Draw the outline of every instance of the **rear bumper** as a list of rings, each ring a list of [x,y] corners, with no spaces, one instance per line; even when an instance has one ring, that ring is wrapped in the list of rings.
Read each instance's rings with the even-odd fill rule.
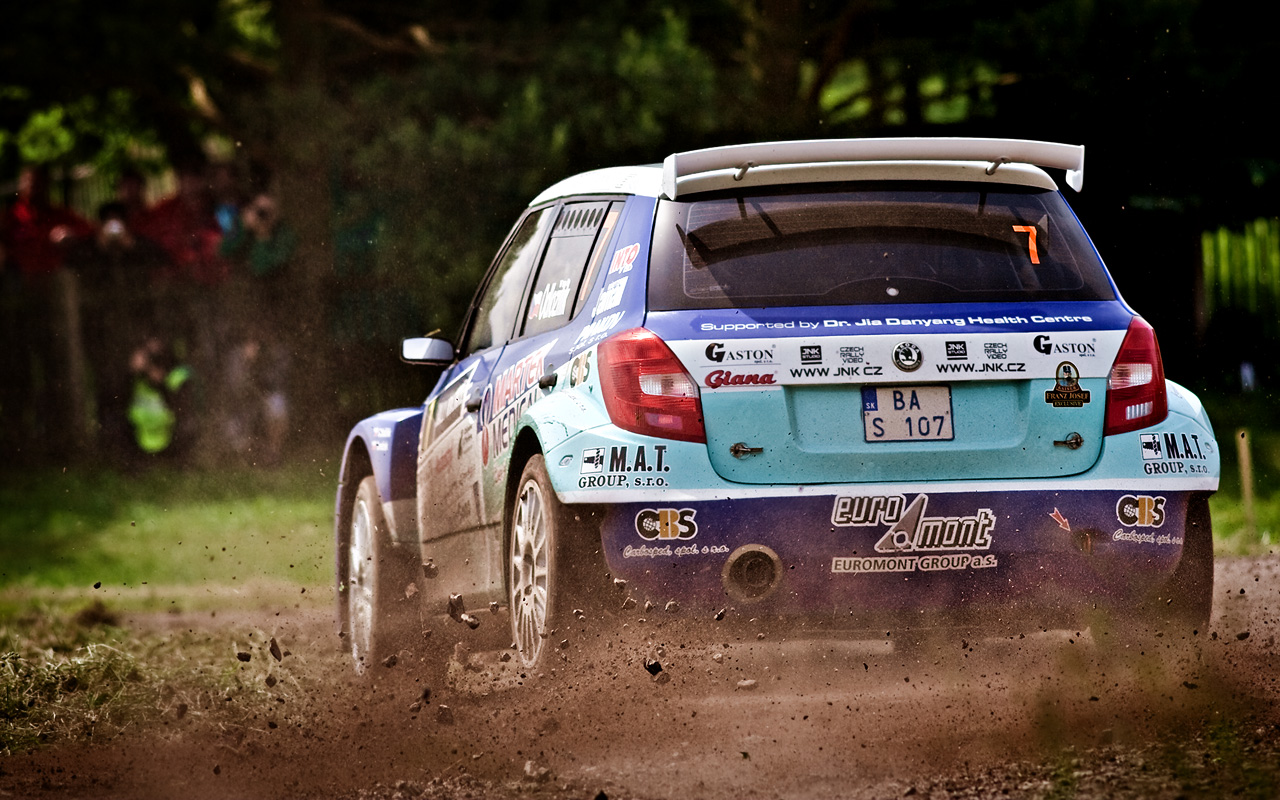
[[[1067,620],[1096,607],[1121,608],[1146,601],[1169,581],[1183,554],[1191,492],[1136,494],[1112,490],[877,494],[865,493],[701,501],[684,503],[626,503],[608,508],[602,530],[603,552],[613,576],[627,580],[632,597],[702,616],[728,606],[747,616],[821,617],[853,627],[879,617],[930,613],[958,618],[1014,615]]]
[[[752,618],[813,618],[854,626],[882,616],[926,614],[993,619],[1016,615],[1068,624],[1095,607],[1122,609],[1161,597],[1190,544],[1187,536],[1210,536],[1206,527],[1187,528],[1188,508],[1217,489],[1220,464],[1213,433],[1200,409],[1188,407],[1153,428],[1107,437],[1093,467],[1077,475],[1054,478],[883,483],[751,485],[723,480],[710,466],[705,445],[648,440],[605,426],[580,433],[546,454],[553,481],[563,502],[595,504],[603,510],[602,551],[612,575],[626,580],[631,597],[699,616],[729,607]],[[776,572],[765,592],[741,586],[770,571]],[[1207,540],[1192,552],[1212,553]]]

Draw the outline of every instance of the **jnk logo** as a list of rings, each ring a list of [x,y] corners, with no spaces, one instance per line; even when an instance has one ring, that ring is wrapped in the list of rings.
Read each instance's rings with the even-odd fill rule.
[[[695,521],[696,509],[665,509],[644,509],[638,512],[635,519],[636,532],[646,540],[692,539],[696,536],[698,529]]]
[[[996,520],[991,509],[980,509],[973,516],[951,517],[925,517],[928,495],[920,494],[907,506],[903,496],[837,497],[833,508],[832,524],[839,526],[890,526],[877,542],[874,549],[881,553],[892,553],[957,550],[988,550],[991,545],[991,536]]]
[[[1116,515],[1119,522],[1123,525],[1130,527],[1149,527],[1156,528],[1161,527],[1165,519],[1165,506],[1166,498],[1162,496],[1155,497],[1142,495],[1138,496],[1126,495],[1120,498],[1116,507]]]

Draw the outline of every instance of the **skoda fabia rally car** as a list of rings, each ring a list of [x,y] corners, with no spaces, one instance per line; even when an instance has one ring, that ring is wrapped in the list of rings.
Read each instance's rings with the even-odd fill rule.
[[[1194,394],[1165,378],[1155,332],[1125,303],[1047,168],[1057,170],[1075,191],[1083,184],[1083,147],[1033,141],[973,139],[865,139],[752,144],[673,154],[660,165],[605,169],[567,178],[536,197],[514,227],[481,284],[457,341],[406,339],[402,358],[444,370],[423,406],[381,413],[358,424],[347,441],[337,498],[336,533],[340,622],[358,668],[396,650],[406,628],[462,633],[497,615],[470,615],[467,607],[505,611],[518,665],[537,670],[578,622],[657,613],[717,624],[781,624],[790,634],[1001,623],[1077,628],[1104,612],[1203,629],[1211,607],[1212,555],[1208,497],[1218,486],[1219,454],[1207,416]]]

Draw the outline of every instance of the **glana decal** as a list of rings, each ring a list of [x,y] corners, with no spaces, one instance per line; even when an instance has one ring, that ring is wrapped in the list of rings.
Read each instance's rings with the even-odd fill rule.
[[[656,540],[691,539],[697,536],[698,527],[695,521],[696,509],[684,509],[664,508],[662,509],[643,509],[636,514],[635,527],[638,534],[645,540]]]
[[[1090,401],[1090,391],[1079,388],[1079,372],[1076,366],[1070,362],[1064,362],[1059,363],[1055,371],[1055,389],[1045,391],[1045,402],[1057,408],[1081,408]]]
[[[761,385],[768,386],[776,384],[776,376],[771,373],[737,373],[727,370],[714,370],[706,376],[705,383],[708,388],[718,388],[726,386],[738,386]]]
[[[1164,510],[1166,498],[1162,496],[1132,495],[1124,495],[1118,501],[1116,507],[1116,517],[1121,524],[1130,527],[1143,527],[1158,528],[1162,526],[1166,516]]]

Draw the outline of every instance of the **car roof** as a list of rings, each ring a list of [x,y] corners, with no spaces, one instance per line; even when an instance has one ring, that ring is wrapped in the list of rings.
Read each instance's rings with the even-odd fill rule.
[[[1056,189],[1057,185],[1041,166],[1066,170],[1066,183],[1078,192],[1083,184],[1084,146],[1026,140],[922,137],[904,138],[811,140],[734,145],[672,154],[662,164],[607,168],[574,175],[547,188],[529,204],[534,206],[569,196],[627,194],[669,199],[725,189],[858,180],[955,180]]]

